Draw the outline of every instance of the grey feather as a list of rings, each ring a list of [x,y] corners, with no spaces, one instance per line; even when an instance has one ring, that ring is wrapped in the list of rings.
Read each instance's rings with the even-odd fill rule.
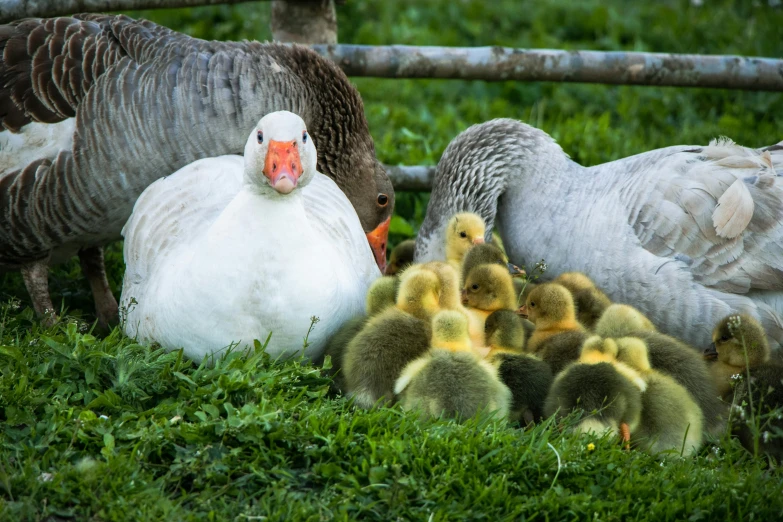
[[[512,263],[529,266],[543,258],[549,268],[543,279],[547,281],[565,271],[583,271],[614,301],[637,306],[660,330],[700,348],[708,346],[713,325],[731,311],[750,313],[761,320],[774,347],[783,343],[783,181],[777,173],[783,166],[783,149],[774,146],[762,151],[740,147],[727,140],[715,141],[707,146],[674,146],[587,168],[572,162],[548,134],[516,120],[498,119],[470,127],[454,139],[439,162],[428,209],[416,244],[416,260],[423,261],[442,258],[443,226],[455,211],[478,211],[488,224],[487,235],[497,226]],[[721,237],[712,220],[723,195],[738,179],[742,184],[740,202],[752,197],[753,209],[749,221],[741,213],[728,230],[733,237]],[[723,209],[722,219],[732,216],[733,209]]]
[[[0,269],[13,269],[37,259],[61,260],[79,248],[117,240],[138,196],[152,182],[200,158],[242,153],[249,129],[266,113],[286,109],[301,115],[318,147],[318,170],[333,178],[353,204],[366,231],[372,230],[392,213],[394,190],[376,157],[359,94],[339,68],[305,47],[253,42],[210,42],[192,38],[147,21],[137,21],[125,16],[79,15],[72,18],[31,19],[0,27],[0,121],[5,129],[0,134],[19,131],[33,122],[56,123],[75,116],[72,146],[13,170],[0,171],[0,220],[11,225],[0,227]],[[390,196],[386,208],[375,208],[380,191]]]

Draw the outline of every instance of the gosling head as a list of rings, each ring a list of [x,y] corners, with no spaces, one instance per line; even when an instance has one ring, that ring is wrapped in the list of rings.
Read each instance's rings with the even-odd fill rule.
[[[440,310],[439,302],[441,291],[441,284],[437,275],[433,271],[415,268],[407,270],[401,275],[396,304],[398,308],[418,318],[429,322],[434,314]]]
[[[575,321],[575,308],[572,294],[564,287],[558,284],[552,283],[536,285],[534,289],[528,294],[525,306],[521,310],[522,314],[527,316],[529,320],[535,324],[541,321],[550,322],[567,321],[565,320]]]
[[[497,264],[483,264],[472,269],[466,278],[462,293],[462,303],[467,306],[481,310],[490,312],[503,309],[512,310],[516,308],[515,292],[511,276],[505,267]]]
[[[771,354],[770,347],[764,329],[756,319],[746,314],[731,314],[720,321],[713,330],[712,338],[713,344],[705,353],[706,357],[717,358],[719,362],[736,367],[754,367],[768,362]]]
[[[460,265],[469,249],[475,245],[484,243],[484,238],[486,227],[483,219],[477,214],[465,212],[454,215],[449,221],[446,228],[446,256],[448,261]]]

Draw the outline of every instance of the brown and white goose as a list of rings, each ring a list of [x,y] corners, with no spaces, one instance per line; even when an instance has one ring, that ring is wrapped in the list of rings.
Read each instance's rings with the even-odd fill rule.
[[[549,268],[544,277],[574,270],[587,274],[615,302],[632,303],[663,331],[703,349],[710,344],[712,325],[732,311],[752,314],[760,320],[775,347],[783,343],[783,164],[783,143],[759,150],[741,147],[726,139],[711,142],[708,146],[672,146],[585,169],[571,160],[547,133],[512,119],[498,119],[470,127],[449,144],[438,165],[428,209],[417,240],[415,259],[419,262],[446,258],[443,250],[444,226],[453,213],[467,211],[479,213],[487,223],[487,235],[497,225],[511,262],[528,266],[543,258]]]
[[[382,271],[385,263],[385,243],[394,200],[393,188],[375,153],[359,94],[339,68],[305,47],[253,42],[219,42],[198,40],[151,23],[122,16],[78,15],[71,18],[29,19],[0,26],[0,220],[0,271],[21,269],[38,314],[53,307],[47,285],[47,267],[78,253],[95,296],[98,316],[102,323],[116,316],[117,306],[103,271],[102,245],[119,238],[121,230],[141,192],[155,180],[201,158],[243,153],[247,131],[266,113],[290,109],[301,116],[318,145],[318,168],[340,187],[355,209]]]

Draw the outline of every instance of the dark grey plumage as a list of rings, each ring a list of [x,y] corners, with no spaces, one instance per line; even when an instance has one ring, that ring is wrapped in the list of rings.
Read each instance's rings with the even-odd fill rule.
[[[349,343],[363,328],[366,325],[368,318],[362,315],[354,318],[344,323],[332,337],[328,341],[322,358],[314,361],[314,364],[322,365],[326,356],[330,356],[331,368],[322,370],[324,374],[332,378],[330,389],[333,393],[345,393],[346,389],[345,378],[343,372],[343,358]]]
[[[587,337],[586,333],[579,331],[567,331],[555,335],[543,341],[537,349],[536,353],[543,361],[549,365],[554,375],[558,374],[566,368],[571,363],[579,359],[582,346]]]
[[[524,425],[533,422],[538,422],[543,416],[544,404],[553,381],[553,374],[548,364],[533,356],[526,354],[516,354],[504,352],[493,354],[491,363],[497,367],[500,380],[511,390],[512,400],[509,416],[510,420],[520,422]]]
[[[641,412],[642,402],[640,389],[624,376],[611,363],[604,362],[596,364],[572,364],[561,375],[556,378],[545,402],[544,413],[548,416],[556,414],[560,417],[568,415],[571,411],[582,410],[587,418],[581,422],[585,427],[594,428],[595,424],[585,421],[591,417],[595,417],[599,424],[616,431],[622,422],[634,427],[637,423]]]
[[[394,201],[393,187],[376,156],[358,92],[338,67],[305,47],[253,42],[212,42],[195,39],[147,21],[137,21],[125,16],[77,15],[71,18],[28,19],[0,27],[0,119],[5,133],[16,132],[31,122],[55,123],[75,116],[72,146],[0,174],[0,269],[14,269],[39,260],[55,262],[74,254],[77,249],[117,239],[138,195],[152,182],[199,158],[242,153],[248,132],[263,114],[284,109],[300,114],[318,147],[318,170],[333,178],[351,201],[367,233],[390,216]],[[380,206],[377,194],[386,193],[389,199]]]
[[[424,354],[429,350],[432,333],[430,324],[398,309],[393,307],[370,319],[346,346],[342,359],[343,383],[349,394],[354,397],[356,405],[365,408],[371,408],[380,398],[387,402],[393,402],[395,398],[394,390],[395,382],[406,365]]]

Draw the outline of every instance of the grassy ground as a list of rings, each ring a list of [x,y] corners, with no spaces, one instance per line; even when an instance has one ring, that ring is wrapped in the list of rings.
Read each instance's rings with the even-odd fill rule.
[[[613,519],[776,519],[782,516],[781,475],[728,439],[707,446],[698,458],[660,462],[640,452],[626,453],[613,441],[577,439],[548,424],[526,432],[476,419],[463,425],[447,422],[423,424],[395,409],[356,413],[344,401],[326,396],[327,384],[311,367],[294,362],[274,365],[260,352],[244,360],[236,353],[207,369],[136,344],[115,332],[105,338],[87,332],[93,306],[76,262],[56,268],[50,280],[54,298],[68,307],[70,316],[49,330],[34,320],[18,274],[0,277],[0,420],[0,520],[142,520],[159,518],[211,520],[314,519]],[[574,159],[589,165],[672,144],[700,144],[722,134],[754,147],[783,140],[783,95],[713,90],[576,85],[357,79],[381,160],[389,163],[434,164],[451,138],[468,125],[501,116],[520,118],[551,133]],[[783,56],[783,10],[740,1],[713,0],[698,8],[686,0],[633,4],[620,0],[552,1],[414,0],[350,2],[339,11],[342,42],[608,49]],[[268,2],[142,14],[146,17],[200,37],[268,39]],[[397,241],[414,233],[426,206],[425,194],[400,195],[391,239]],[[123,267],[118,245],[109,250],[108,268],[118,296]]]

